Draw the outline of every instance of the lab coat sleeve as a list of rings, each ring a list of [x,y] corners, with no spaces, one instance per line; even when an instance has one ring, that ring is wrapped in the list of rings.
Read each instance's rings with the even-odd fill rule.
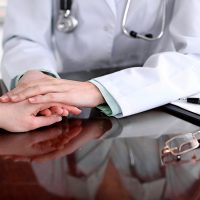
[[[98,82],[109,92],[116,101],[122,110],[122,117],[138,113],[169,103],[180,98],[188,96],[200,92],[200,13],[200,0],[183,0],[181,1],[177,0],[174,4],[174,10],[172,20],[167,30],[173,42],[174,50],[169,52],[164,52],[158,53],[149,57],[142,67],[130,68],[94,79]]]
[[[106,102],[106,104],[102,104],[97,106],[97,108],[101,110],[102,112],[108,116],[116,116],[120,114],[121,114],[121,110],[118,104],[108,91],[107,92],[106,88],[101,85],[101,84],[94,80],[90,80],[90,82],[94,84],[100,91],[104,98]]]
[[[7,87],[10,88],[11,84],[11,80],[20,75],[31,69],[46,71],[56,75],[56,61],[54,57],[52,46],[52,0],[12,0],[8,1],[7,16],[5,22],[4,30],[3,47],[4,50],[2,62],[2,73],[3,79]]]

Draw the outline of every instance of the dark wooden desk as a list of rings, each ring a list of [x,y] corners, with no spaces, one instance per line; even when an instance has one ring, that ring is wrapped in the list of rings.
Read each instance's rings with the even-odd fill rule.
[[[112,118],[107,118],[101,115],[95,110],[86,110],[80,119],[63,119],[63,121],[52,126],[25,133],[15,134],[1,130],[0,137],[0,200],[33,200],[37,199],[42,200],[71,199],[111,199],[115,200],[122,199],[139,199],[137,200],[149,199],[153,200],[160,199],[200,199],[200,181],[199,177],[200,169],[200,163],[191,160],[195,156],[200,158],[200,150],[197,149],[184,157],[188,162],[177,162],[162,166],[160,159],[160,152],[166,140],[177,134],[185,133],[198,130],[199,127],[180,119],[158,110],[153,110],[119,120]]]

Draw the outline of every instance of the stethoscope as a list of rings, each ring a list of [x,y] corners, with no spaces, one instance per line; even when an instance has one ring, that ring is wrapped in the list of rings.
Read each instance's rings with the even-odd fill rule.
[[[60,0],[60,12],[57,24],[57,29],[62,32],[67,33],[72,32],[78,25],[78,20],[71,14],[72,0]]]
[[[162,14],[162,19],[160,31],[157,35],[154,36],[152,33],[142,34],[137,32],[133,30],[128,30],[126,27],[127,18],[129,11],[131,0],[127,0],[127,2],[125,6],[124,13],[122,19],[122,23],[121,25],[123,33],[127,36],[131,38],[147,40],[148,41],[152,41],[160,39],[163,36],[164,32],[166,17],[166,0],[162,0],[162,6],[161,10]],[[60,11],[59,18],[57,24],[57,29],[62,32],[67,33],[74,31],[78,25],[78,20],[71,14],[72,0],[60,0]]]

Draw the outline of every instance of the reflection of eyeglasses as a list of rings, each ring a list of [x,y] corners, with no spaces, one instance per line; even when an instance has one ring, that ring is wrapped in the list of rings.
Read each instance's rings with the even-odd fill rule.
[[[197,134],[200,134],[200,131],[196,131],[198,132],[183,134],[184,135],[179,135],[172,138],[167,141],[166,140],[165,146],[162,150],[162,154],[166,154],[170,153],[175,156],[181,155],[193,150],[199,147],[199,143],[197,138]]]
[[[175,156],[171,154],[161,155],[161,164],[164,165],[169,165],[178,164],[195,163],[200,162],[200,155],[199,157],[200,152],[198,151],[200,150],[198,147],[198,150],[196,149],[185,154],[180,155],[176,156]]]
[[[199,147],[198,136],[199,133],[200,135],[200,131],[196,131],[198,132],[189,133],[181,135],[176,136],[172,138],[167,141],[166,142],[164,147],[161,152],[162,162],[163,160],[163,158],[169,157],[171,154],[171,157],[175,158],[174,161],[176,160],[180,160],[181,159],[181,155],[185,154]]]

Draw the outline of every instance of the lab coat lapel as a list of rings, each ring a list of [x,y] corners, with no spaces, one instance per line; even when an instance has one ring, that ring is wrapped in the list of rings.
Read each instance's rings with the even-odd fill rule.
[[[103,0],[107,3],[106,4],[112,12],[112,14],[116,17],[117,14],[116,9],[116,0]]]

